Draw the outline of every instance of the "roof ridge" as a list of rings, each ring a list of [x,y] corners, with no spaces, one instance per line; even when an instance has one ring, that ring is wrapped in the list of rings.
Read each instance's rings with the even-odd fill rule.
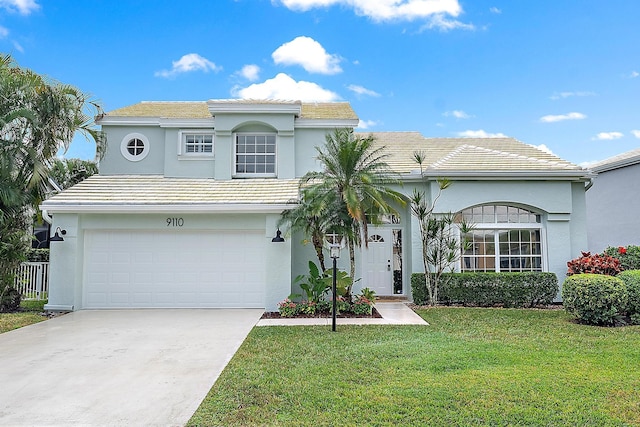
[[[464,144],[462,145],[457,147],[452,151],[449,152],[444,156],[435,162],[430,165],[430,167],[432,167],[436,168],[441,165],[448,161],[459,154],[461,152],[467,148],[472,146],[466,145],[468,144]]]

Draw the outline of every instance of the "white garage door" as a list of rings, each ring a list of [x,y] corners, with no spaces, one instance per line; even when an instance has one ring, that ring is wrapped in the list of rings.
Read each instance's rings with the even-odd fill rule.
[[[159,231],[86,231],[85,236],[85,252],[83,303],[84,308],[198,307],[243,307],[264,308],[265,264],[264,257],[265,241],[264,232],[230,231]]]

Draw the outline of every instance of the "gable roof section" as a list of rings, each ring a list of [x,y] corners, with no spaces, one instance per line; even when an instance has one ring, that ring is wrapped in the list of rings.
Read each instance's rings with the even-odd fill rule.
[[[371,134],[376,140],[378,146],[384,146],[388,156],[386,160],[391,169],[401,174],[420,174],[420,167],[413,159],[414,152],[421,152],[425,158],[423,165],[424,175],[437,176],[472,176],[521,175],[525,176],[546,175],[586,177],[588,172],[580,167],[558,157],[512,138],[426,138],[417,132],[380,132]],[[361,136],[369,135],[362,132]]]
[[[154,118],[177,119],[212,119],[212,114],[208,105],[233,107],[268,106],[299,106],[300,110],[299,118],[307,120],[350,120],[357,121],[358,117],[348,102],[316,103],[305,103],[297,101],[249,100],[230,99],[230,100],[190,101],[145,101],[111,111],[106,114],[98,120],[103,122],[105,118]]]
[[[593,164],[588,168],[597,173],[601,173],[620,168],[634,165],[640,163],[640,149],[636,149],[614,156]]]
[[[51,213],[60,212],[120,212],[137,213],[160,212],[266,212],[281,212],[288,204],[298,199],[298,180],[267,179],[227,180],[184,178],[168,178],[160,176],[138,175],[125,175],[107,176],[95,175],[41,203],[41,208]]]

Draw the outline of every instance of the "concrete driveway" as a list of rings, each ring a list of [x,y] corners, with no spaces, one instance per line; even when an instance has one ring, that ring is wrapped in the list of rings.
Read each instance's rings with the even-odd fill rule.
[[[38,425],[178,426],[186,423],[263,312],[258,309],[151,309],[147,310],[87,310],[75,312],[0,335],[0,425]]]

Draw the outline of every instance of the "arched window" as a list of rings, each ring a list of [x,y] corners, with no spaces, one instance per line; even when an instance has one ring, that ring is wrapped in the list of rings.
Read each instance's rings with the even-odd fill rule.
[[[461,217],[474,226],[470,233],[464,234],[460,237],[470,243],[469,248],[461,255],[461,271],[501,271],[505,272],[538,271],[543,271],[543,251],[541,214],[515,206],[499,205],[484,205],[468,208],[460,212]]]

